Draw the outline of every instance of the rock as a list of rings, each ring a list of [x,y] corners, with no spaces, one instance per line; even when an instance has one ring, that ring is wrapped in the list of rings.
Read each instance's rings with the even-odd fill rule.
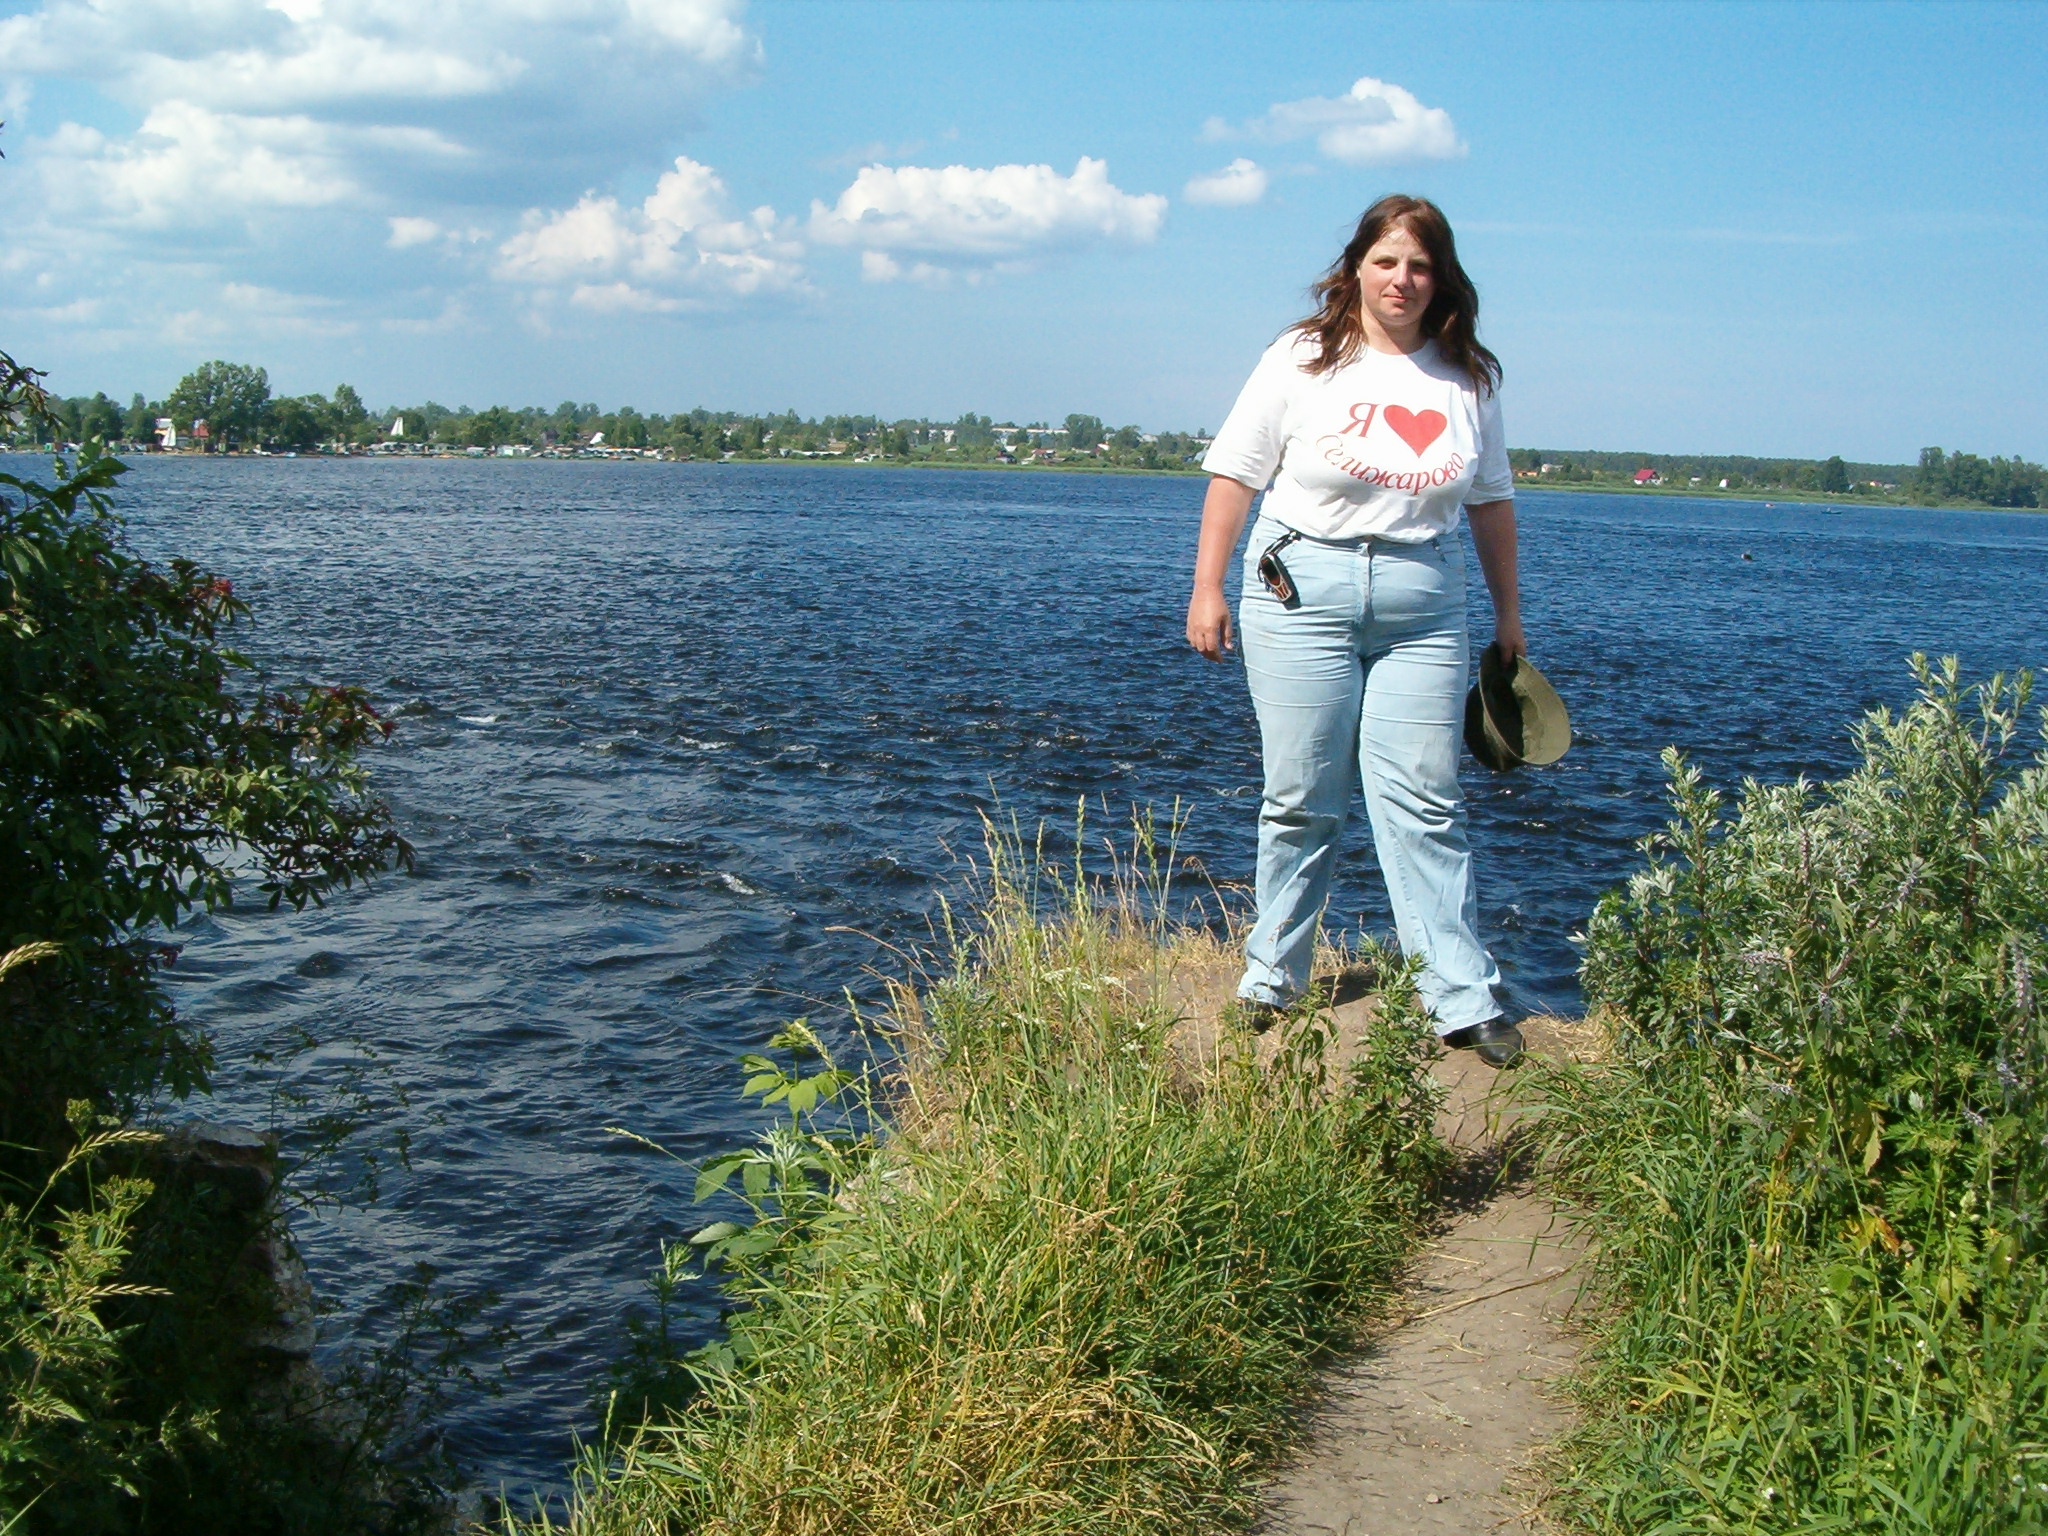
[[[253,1330],[247,1341],[251,1350],[290,1366],[311,1361],[318,1339],[318,1314],[315,1296],[304,1264],[281,1229],[256,1246],[251,1258],[268,1274],[276,1307],[276,1319],[271,1325]]]
[[[257,1359],[293,1375],[309,1365],[318,1339],[318,1309],[310,1280],[275,1206],[278,1148],[276,1136],[218,1122],[196,1119],[171,1127],[153,1153],[160,1172],[221,1193],[246,1242],[239,1259],[256,1270],[271,1303],[271,1318],[250,1329],[244,1343]]]
[[[276,1180],[277,1138],[236,1126],[196,1119],[170,1128],[156,1152],[156,1159],[176,1165],[196,1181],[217,1188],[225,1194],[234,1210],[247,1214],[260,1210],[270,1199]]]

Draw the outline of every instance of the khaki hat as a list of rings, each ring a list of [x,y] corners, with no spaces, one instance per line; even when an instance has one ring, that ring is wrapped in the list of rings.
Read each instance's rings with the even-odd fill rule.
[[[1503,773],[1525,764],[1543,766],[1559,761],[1572,743],[1569,713],[1556,691],[1525,657],[1507,661],[1493,643],[1482,652],[1478,678],[1467,694],[1464,733],[1466,745],[1482,765]]]

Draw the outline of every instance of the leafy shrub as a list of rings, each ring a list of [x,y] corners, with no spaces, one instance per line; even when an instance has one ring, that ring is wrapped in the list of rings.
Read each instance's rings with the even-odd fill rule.
[[[117,1404],[121,1375],[119,1340],[100,1315],[110,1301],[153,1291],[119,1279],[136,1213],[152,1191],[148,1182],[132,1176],[95,1179],[97,1159],[113,1148],[155,1139],[146,1133],[102,1123],[82,1101],[70,1107],[77,1140],[26,1203],[0,1202],[0,1413],[0,1491],[36,1484],[26,1501],[0,1503],[9,1529],[67,1474],[107,1492],[132,1492],[130,1447],[123,1444]],[[60,1189],[84,1185],[84,1197],[67,1210],[55,1199]],[[0,975],[20,961],[18,950],[0,960]]]
[[[388,729],[355,688],[238,692],[231,683],[249,664],[224,644],[225,631],[248,613],[227,582],[181,559],[159,568],[128,551],[109,498],[123,465],[89,448],[49,485],[0,474],[0,944],[55,943],[56,957],[13,973],[0,994],[8,1069],[0,1075],[0,1141],[41,1146],[61,1139],[65,1104],[76,1098],[121,1114],[162,1089],[183,1097],[206,1083],[206,1042],[176,1020],[156,976],[172,953],[159,938],[193,908],[228,902],[239,861],[247,860],[269,900],[300,906],[408,854],[355,755]]]
[[[1595,1349],[1586,1388],[1590,1421],[1565,1458],[1563,1509],[1599,1530],[1989,1533],[2036,1529],[2048,1518],[2048,1030],[2038,991],[2048,947],[2048,756],[2022,750],[2030,677],[1963,686],[1953,659],[1936,668],[1914,657],[1920,696],[1900,717],[1879,709],[1856,728],[1862,766],[1835,784],[1745,785],[1733,815],[1676,754],[1667,754],[1675,819],[1645,846],[1647,866],[1601,903],[1587,931],[1586,992],[1616,1033],[1610,1063],[1543,1072],[1551,1162],[1601,1239],[1603,1272],[1616,1311]]]
[[[193,909],[226,904],[238,877],[297,907],[409,855],[356,757],[388,728],[353,688],[309,688],[294,694],[237,686],[249,665],[224,640],[246,611],[226,582],[184,560],[154,566],[129,550],[110,502],[122,466],[91,443],[46,482],[0,474],[0,1349],[0,1519],[12,1530],[311,1529],[286,1510],[305,1488],[273,1492],[250,1473],[295,1434],[308,1448],[301,1469],[346,1448],[331,1429],[259,1413],[245,1342],[276,1307],[242,1256],[275,1236],[267,1208],[225,1210],[203,1190],[167,1192],[120,1128],[145,1103],[205,1089],[210,1063],[206,1038],[177,1018],[159,981],[174,926]],[[0,353],[0,428],[46,413],[36,376]],[[314,1524],[346,1529],[330,1498]]]

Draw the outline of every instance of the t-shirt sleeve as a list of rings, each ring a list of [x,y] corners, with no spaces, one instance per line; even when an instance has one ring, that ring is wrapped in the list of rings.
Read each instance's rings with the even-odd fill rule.
[[[1260,359],[1202,460],[1202,468],[1213,476],[1223,476],[1260,490],[1266,488],[1281,464],[1285,440],[1285,418],[1293,384],[1299,376],[1292,334],[1275,342]]]
[[[1479,403],[1479,431],[1478,460],[1471,488],[1465,499],[1465,505],[1471,505],[1511,499],[1514,495],[1513,475],[1506,446],[1498,393],[1490,390],[1482,393]]]

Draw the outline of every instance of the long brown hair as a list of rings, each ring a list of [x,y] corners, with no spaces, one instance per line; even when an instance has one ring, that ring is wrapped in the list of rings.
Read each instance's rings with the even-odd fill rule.
[[[1482,395],[1498,387],[1502,372],[1499,358],[1477,340],[1478,294],[1457,256],[1452,230],[1440,208],[1426,198],[1391,193],[1366,209],[1344,251],[1310,290],[1318,310],[1292,329],[1317,342],[1318,354],[1307,370],[1323,375],[1355,359],[1364,343],[1358,270],[1368,251],[1395,225],[1406,229],[1423,247],[1432,264],[1436,291],[1422,319],[1422,334],[1435,342],[1446,360],[1466,374]]]

